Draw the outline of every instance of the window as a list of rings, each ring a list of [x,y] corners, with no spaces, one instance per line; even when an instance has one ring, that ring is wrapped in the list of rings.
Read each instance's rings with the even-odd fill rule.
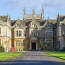
[[[20,46],[20,42],[18,41],[16,41],[16,46]]]
[[[36,34],[38,37],[38,32]]]
[[[0,40],[0,47],[1,45],[1,38]]]
[[[50,47],[51,47],[52,42],[53,44],[52,40],[47,40],[47,46]]]
[[[27,33],[24,32],[24,36],[27,36]]]
[[[37,35],[36,31],[34,34],[35,38]]]
[[[20,45],[20,40],[19,42],[19,47]]]
[[[0,35],[1,33],[1,27],[0,29]]]
[[[18,36],[18,31],[16,31],[16,36]]]
[[[18,46],[18,41],[16,41],[16,46]]]
[[[37,28],[37,26],[38,25],[34,24],[34,27]]]
[[[43,47],[44,43],[43,44],[43,40],[40,40],[41,47]]]
[[[22,35],[22,31],[16,31],[16,36],[19,37],[17,36],[21,37]]]
[[[22,41],[16,41],[16,46],[23,46],[23,45]]]
[[[19,31],[19,36],[22,36],[22,31]]]
[[[21,46],[23,46],[23,43],[21,43]]]

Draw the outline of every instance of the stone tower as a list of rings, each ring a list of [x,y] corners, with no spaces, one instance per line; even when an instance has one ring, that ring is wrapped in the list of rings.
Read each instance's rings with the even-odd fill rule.
[[[26,16],[26,9],[24,7],[24,16]]]

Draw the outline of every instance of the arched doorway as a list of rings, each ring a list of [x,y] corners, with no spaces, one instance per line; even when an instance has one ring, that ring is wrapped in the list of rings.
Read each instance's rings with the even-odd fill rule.
[[[36,50],[36,43],[34,42],[32,42],[32,50]]]

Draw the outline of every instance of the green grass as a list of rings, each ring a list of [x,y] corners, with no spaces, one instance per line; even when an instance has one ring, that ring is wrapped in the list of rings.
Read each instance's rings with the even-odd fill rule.
[[[59,58],[65,60],[65,52],[59,52],[55,51],[57,52],[45,52],[50,56],[51,56]]]
[[[11,59],[16,58],[16,57],[21,55],[21,53],[0,53],[0,61],[3,61]]]

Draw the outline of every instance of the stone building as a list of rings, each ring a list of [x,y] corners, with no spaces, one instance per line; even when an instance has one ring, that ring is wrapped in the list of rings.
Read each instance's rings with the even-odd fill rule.
[[[11,26],[9,22],[10,22],[9,19],[9,17],[7,16],[0,16],[0,46],[3,46],[5,48],[5,52],[6,51],[11,48]]]
[[[35,14],[35,10],[33,8],[32,13],[33,14],[27,15],[26,16],[26,11],[24,7],[24,16],[23,20],[20,20],[18,17],[18,20],[12,20],[7,16],[0,16],[0,45],[4,47],[6,51],[7,48],[10,52],[10,48],[14,48],[17,50],[15,51],[30,50],[43,50],[41,49],[46,50],[54,50],[54,49],[58,50],[62,50],[65,46],[65,16],[62,16],[58,14],[58,16],[56,20],[49,19],[49,16],[48,19],[45,19],[44,16],[44,10],[42,7],[41,15],[39,15]]]

